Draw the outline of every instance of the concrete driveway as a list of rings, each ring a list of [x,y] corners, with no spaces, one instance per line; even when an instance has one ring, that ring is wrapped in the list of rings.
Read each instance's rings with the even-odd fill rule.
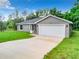
[[[52,49],[57,45],[63,40],[62,38],[52,37],[51,37],[38,36],[28,39],[13,41],[4,43],[0,43],[0,59],[43,59],[44,55]]]

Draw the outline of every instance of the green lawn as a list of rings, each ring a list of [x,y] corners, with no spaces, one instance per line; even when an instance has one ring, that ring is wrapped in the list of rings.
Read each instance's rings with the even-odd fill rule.
[[[33,36],[29,33],[23,32],[11,31],[6,31],[4,32],[0,32],[0,43],[3,42],[9,41],[22,39],[27,38],[29,38]]]
[[[45,54],[44,59],[79,59],[79,31],[75,31],[71,34],[73,35],[68,39],[67,38],[63,40],[64,41],[60,43],[57,47],[52,50],[46,55]]]

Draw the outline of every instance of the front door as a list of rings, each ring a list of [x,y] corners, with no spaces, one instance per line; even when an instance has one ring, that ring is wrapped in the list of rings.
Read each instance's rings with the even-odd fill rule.
[[[35,35],[37,32],[37,27],[36,29],[37,25],[35,24],[32,25],[32,30]]]

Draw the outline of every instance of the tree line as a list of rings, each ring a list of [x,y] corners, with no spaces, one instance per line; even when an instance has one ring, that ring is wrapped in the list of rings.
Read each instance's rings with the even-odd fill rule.
[[[0,19],[0,31],[5,31],[3,30],[11,29],[16,30],[17,29],[16,24],[17,23],[19,23],[23,21],[35,18],[42,16],[45,16],[49,14],[62,18],[64,18],[65,19],[73,22],[73,29],[78,30],[79,30],[79,0],[77,0],[74,4],[74,5],[70,10],[63,13],[55,8],[50,9],[46,9],[38,10],[34,12],[33,12],[28,15],[28,12],[27,11],[23,11],[21,14],[23,15],[21,16],[19,16],[19,11],[18,10],[14,11],[16,12],[8,16],[8,20],[6,21],[2,21],[1,16]]]

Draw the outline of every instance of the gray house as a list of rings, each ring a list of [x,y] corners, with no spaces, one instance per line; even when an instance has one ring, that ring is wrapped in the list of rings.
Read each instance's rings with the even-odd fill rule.
[[[45,17],[41,17],[29,20],[22,22],[17,24],[17,31],[23,31],[32,33],[40,35],[49,36],[64,37],[62,38],[66,37],[69,37],[70,33],[72,29],[71,23],[72,25],[73,23],[72,22],[58,17],[51,15],[49,15]]]

